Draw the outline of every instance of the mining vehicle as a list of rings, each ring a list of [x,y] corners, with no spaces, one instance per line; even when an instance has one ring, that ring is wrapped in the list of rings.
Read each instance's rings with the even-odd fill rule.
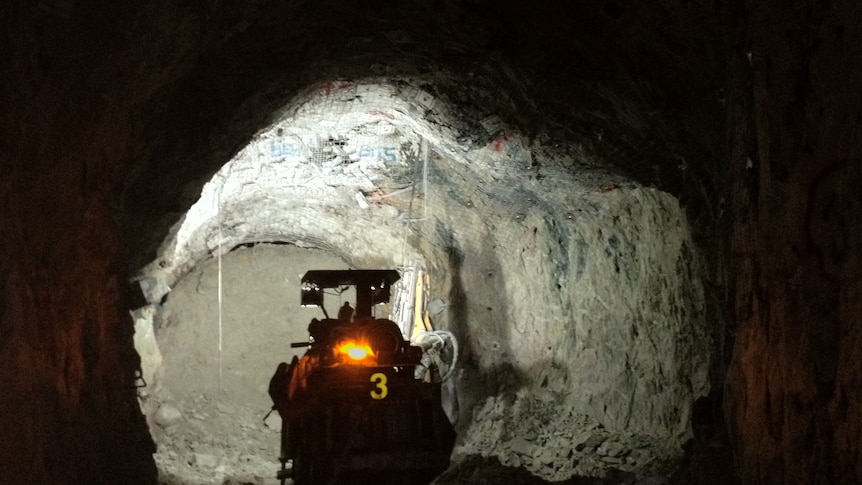
[[[455,436],[454,430],[441,405],[441,383],[429,377],[426,347],[411,344],[394,321],[372,316],[373,305],[389,302],[392,286],[400,277],[397,270],[318,270],[307,272],[302,279],[301,302],[303,306],[319,306],[326,318],[312,319],[308,327],[308,342],[292,343],[292,347],[308,347],[303,357],[280,363],[270,383],[269,393],[282,420],[279,480],[282,485],[290,478],[295,485],[365,483],[427,484],[448,467]],[[323,304],[324,295],[342,291],[355,286],[355,311],[348,302],[339,308],[338,318],[330,318]]]

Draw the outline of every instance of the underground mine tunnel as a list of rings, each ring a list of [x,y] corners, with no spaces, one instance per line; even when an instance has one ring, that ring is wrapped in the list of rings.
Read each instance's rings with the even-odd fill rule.
[[[457,336],[460,354],[445,398],[457,433],[450,467],[436,483],[859,483],[862,479],[860,384],[860,146],[860,6],[803,2],[796,9],[762,2],[585,2],[562,7],[552,2],[320,2],[286,1],[136,5],[50,0],[6,3],[2,8],[2,177],[0,181],[0,483],[275,483],[279,437],[266,386],[278,362],[289,360],[318,310],[299,307],[299,276],[309,269],[399,268],[416,261],[429,272],[433,323]]]
[[[163,359],[164,373],[144,371],[156,385],[147,410],[160,421],[154,430],[172,450],[170,456],[185,466],[190,446],[198,462],[237,461],[236,451],[248,460],[267,458],[229,435],[230,447],[181,435],[188,427],[205,434],[212,420],[231,421],[231,410],[245,409],[245,433],[256,444],[269,435],[269,463],[277,456],[276,441],[254,418],[266,411],[266,388],[274,363],[289,356],[286,342],[301,341],[310,316],[296,317],[300,274],[320,257],[286,247],[243,244],[274,240],[326,251],[355,267],[402,268],[419,259],[434,279],[433,298],[441,309],[434,319],[459,337],[462,363],[457,376],[458,401],[465,411],[456,455],[495,455],[503,465],[521,467],[546,480],[558,481],[575,475],[600,476],[612,468],[649,475],[665,473],[692,435],[689,412],[696,399],[708,395],[709,339],[707,334],[702,270],[684,213],[674,197],[627,180],[599,166],[581,168],[576,177],[554,167],[554,150],[548,150],[540,178],[522,138],[486,118],[484,133],[491,143],[464,153],[454,136],[439,128],[461,113],[406,81],[396,85],[337,81],[317,86],[291,102],[284,118],[260,133],[211,179],[155,260],[141,272],[149,302],[167,298],[152,352],[138,350],[143,355],[161,355],[160,336],[170,349]],[[207,376],[217,378],[220,347],[229,373],[221,375],[225,390],[235,381],[247,387],[221,399]],[[249,264],[212,274],[212,255],[240,246],[230,257]],[[224,305],[244,304],[226,318],[212,314],[221,282]],[[437,117],[430,123],[414,115],[436,104]],[[180,307],[184,288],[201,302]],[[185,276],[204,259],[211,267]],[[209,404],[212,409],[195,414],[196,405]],[[162,388],[183,398],[160,397]],[[222,322],[221,346],[215,321]]]

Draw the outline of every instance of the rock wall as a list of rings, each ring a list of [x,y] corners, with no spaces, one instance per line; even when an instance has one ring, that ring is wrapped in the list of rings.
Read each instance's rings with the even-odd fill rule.
[[[132,344],[133,325],[127,311],[134,305],[127,280],[128,241],[120,226],[122,160],[128,158],[132,135],[129,112],[136,103],[113,57],[121,47],[115,30],[129,23],[125,12],[116,12],[109,24],[92,5],[74,6],[66,3],[36,4],[9,2],[0,9],[3,30],[0,93],[0,164],[3,172],[0,183],[0,381],[0,483],[155,483],[157,473],[151,454],[155,450],[135,396],[140,362]]]
[[[705,328],[701,265],[691,241],[687,224],[675,200],[664,193],[629,185],[614,185],[612,176],[597,176],[595,185],[581,185],[561,175],[544,184],[540,181],[483,185],[491,197],[466,191],[443,200],[429,212],[441,218],[430,241],[445,251],[433,253],[430,264],[433,276],[445,275],[442,298],[449,304],[445,322],[460,338],[462,351],[458,386],[463,412],[456,457],[470,455],[497,456],[504,465],[525,467],[536,475],[555,482],[576,475],[603,475],[610,467],[645,473],[668,473],[681,456],[684,443],[691,438],[690,413],[693,401],[709,392],[708,371],[711,347]],[[524,201],[514,210],[506,210],[517,197]],[[459,197],[473,197],[467,206],[458,204]],[[461,185],[453,183],[447,186],[450,196]],[[475,186],[467,176],[463,186]],[[555,183],[567,190],[554,190]]]
[[[0,483],[153,483],[157,473],[151,457],[154,447],[135,397],[141,363],[132,345],[133,324],[122,308],[130,306],[125,279],[117,269],[120,241],[119,230],[108,213],[102,193],[83,191],[74,174],[83,175],[85,162],[68,156],[51,167],[61,176],[54,185],[27,184],[20,172],[10,174],[14,196],[8,197],[0,212],[4,227],[0,236],[0,314],[3,320],[0,329],[0,463]]]
[[[862,286],[859,281],[862,265],[859,254],[862,231],[862,177],[860,173],[862,105],[860,6],[852,1],[827,5],[804,1],[797,9],[772,8],[757,2],[748,2],[750,50],[740,54],[744,75],[753,77],[753,92],[736,109],[752,115],[736,117],[751,124],[738,126],[732,178],[735,222],[728,246],[727,270],[731,284],[730,303],[735,319],[733,365],[729,380],[729,416],[734,433],[738,466],[745,483],[849,484],[862,482],[862,374],[860,368],[862,341]]]

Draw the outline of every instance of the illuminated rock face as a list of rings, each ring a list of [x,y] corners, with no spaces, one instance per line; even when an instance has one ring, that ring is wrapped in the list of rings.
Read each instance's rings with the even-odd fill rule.
[[[385,266],[420,257],[439,280],[435,295],[448,306],[436,318],[462,340],[460,455],[489,455],[548,479],[618,467],[653,472],[676,459],[689,433],[689,406],[712,385],[725,387],[738,469],[746,483],[850,483],[860,481],[859,288],[859,114],[858,29],[859,14],[844,6],[792,10],[752,3],[741,11],[715,11],[701,5],[605,6],[569,15],[543,3],[407,2],[383,13],[344,2],[280,2],[169,8],[21,1],[3,8],[0,200],[0,483],[155,483],[153,447],[136,400],[138,358],[128,311],[143,305],[126,281],[138,276],[154,301],[197,262],[228,245],[258,239],[286,240],[333,250],[359,266]],[[207,181],[236,155],[267,159],[250,170],[283,166],[290,178],[228,169],[218,216],[236,224],[214,224],[211,198],[192,208]],[[427,191],[409,188],[427,165]],[[732,358],[721,352],[724,334],[734,337]],[[334,113],[344,125],[322,126],[325,112]]]
[[[289,115],[261,132],[212,179],[143,276],[154,288],[171,288],[196,262],[244,243],[277,240],[330,250],[361,267],[396,267],[420,258],[429,270],[435,286],[432,295],[449,309],[434,318],[461,338],[462,369],[456,382],[462,411],[458,455],[498,456],[505,466],[523,466],[539,477],[557,481],[576,475],[603,475],[610,467],[637,473],[667,473],[681,457],[683,445],[692,437],[690,413],[695,400],[707,394],[711,349],[706,326],[702,257],[695,247],[687,220],[675,197],[599,169],[568,172],[563,167],[585,163],[555,149],[543,149],[541,172],[530,166],[541,147],[529,147],[518,131],[501,124],[484,134],[492,139],[484,146],[459,147],[453,133],[462,121],[450,102],[424,93],[416,80],[365,82],[332,81],[338,92],[310,90],[314,95],[295,99],[283,111]],[[435,107],[431,120],[422,105]],[[164,296],[157,291],[149,297],[158,302]]]

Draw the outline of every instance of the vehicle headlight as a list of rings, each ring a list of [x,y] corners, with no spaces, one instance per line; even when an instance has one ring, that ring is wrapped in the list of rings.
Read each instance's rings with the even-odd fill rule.
[[[348,356],[351,360],[360,361],[369,356],[373,355],[373,351],[369,345],[351,340],[352,341],[346,341],[338,345],[337,349],[339,353]]]

